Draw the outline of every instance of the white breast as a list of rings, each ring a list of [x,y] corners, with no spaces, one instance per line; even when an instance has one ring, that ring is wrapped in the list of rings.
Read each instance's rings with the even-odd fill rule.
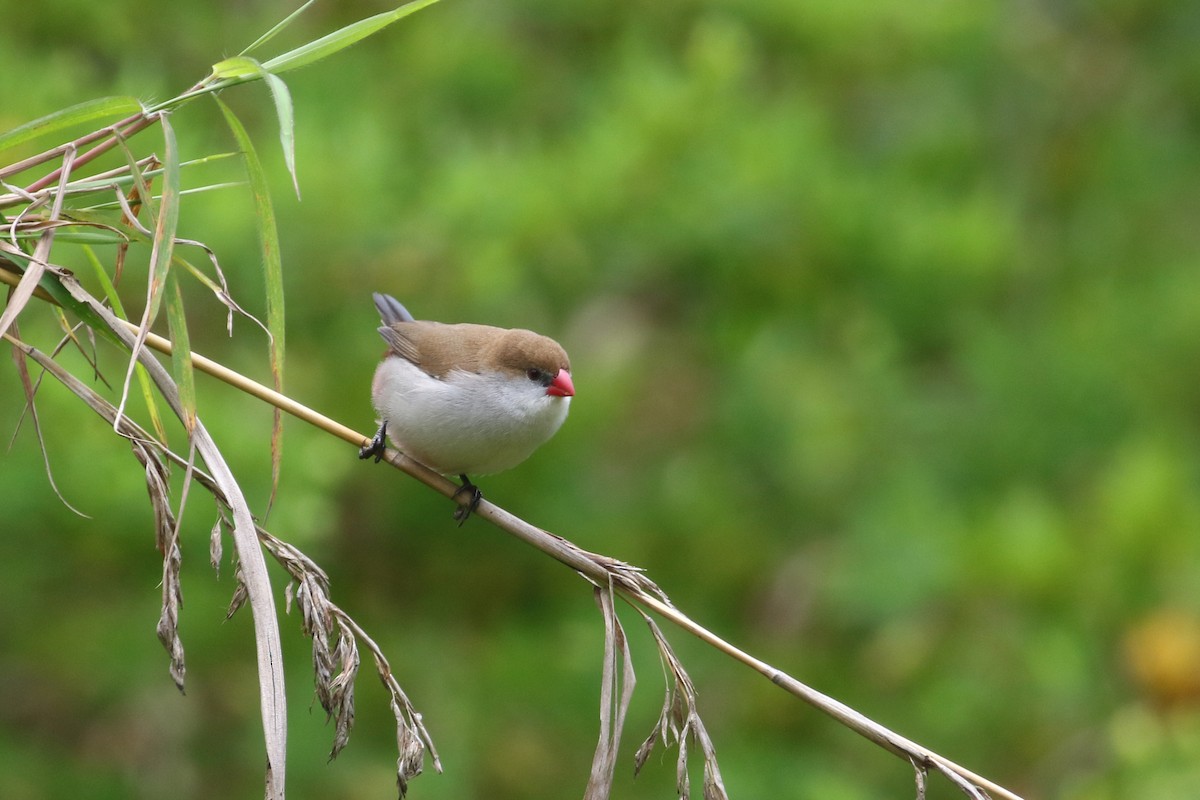
[[[547,396],[545,387],[520,375],[514,378],[507,374],[451,372],[444,381],[432,377],[402,357],[386,357],[376,370],[373,383],[374,405],[394,444],[404,453],[446,475],[480,475],[506,470],[521,462],[558,430],[568,414],[570,397]]]

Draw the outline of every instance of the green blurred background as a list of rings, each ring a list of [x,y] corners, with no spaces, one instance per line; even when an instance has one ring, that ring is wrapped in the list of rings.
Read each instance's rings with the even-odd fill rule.
[[[370,292],[392,292],[422,318],[530,327],[559,338],[571,354],[578,395],[564,430],[520,468],[481,482],[489,499],[588,548],[641,565],[695,619],[804,681],[1003,785],[1032,797],[1173,799],[1200,795],[1200,257],[1200,5],[1157,0],[995,3],[777,0],[628,2],[445,0],[328,61],[286,76],[295,99],[301,202],[290,191],[266,88],[247,85],[224,95],[251,128],[272,177],[286,271],[289,395],[367,434],[374,428],[367,389],[380,344]],[[188,696],[175,692],[156,636],[160,570],[140,468],[103,423],[48,380],[38,407],[56,483],[87,520],[66,510],[50,489],[28,418],[0,466],[0,797],[258,797],[263,759],[249,614],[221,622],[233,586],[228,562],[218,580],[206,564],[213,503],[193,491],[183,531]],[[456,530],[446,500],[386,469],[358,462],[352,447],[287,421],[281,490],[268,526],[328,569],[335,599],[380,641],[438,743],[447,773],[417,778],[411,798],[578,798],[596,738],[603,623],[578,577],[478,520]],[[0,130],[91,97],[121,93],[161,100],[182,91],[292,10],[279,2],[0,1]],[[697,686],[731,797],[847,799],[912,796],[912,770],[730,661],[668,629]],[[312,698],[309,646],[290,617],[283,621],[290,704],[289,787],[292,798],[393,797],[394,735],[384,693],[364,663],[351,746],[327,765],[332,732]],[[243,189],[187,198],[179,233],[214,246],[238,301],[259,315],[265,308],[252,208]],[[260,512],[270,492],[269,410],[202,377],[200,409]],[[613,797],[673,797],[673,751],[632,780],[632,753],[659,712],[661,676],[649,635],[627,616],[639,676]],[[222,310],[200,286],[188,287],[195,349],[267,381],[265,336],[245,320],[226,339]],[[173,116],[185,159],[233,148],[217,110],[203,101]],[[311,9],[273,53],[385,8],[381,3],[345,2]],[[12,367],[0,370],[0,427],[6,439],[21,417],[21,391]],[[45,347],[56,341],[51,317],[35,304],[22,319],[24,335]],[[193,185],[237,176],[229,162],[184,176]],[[137,309],[144,256],[130,267],[127,302]],[[109,349],[102,357],[108,379],[119,386],[124,362]],[[134,142],[141,153],[162,147],[153,130]],[[930,797],[958,796],[936,779]]]

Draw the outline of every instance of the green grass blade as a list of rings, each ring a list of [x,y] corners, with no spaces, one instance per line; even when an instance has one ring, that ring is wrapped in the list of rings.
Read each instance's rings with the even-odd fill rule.
[[[218,98],[214,98],[221,110],[234,137],[243,153],[249,182],[254,202],[263,261],[266,294],[267,328],[270,339],[270,364],[275,391],[282,392],[285,356],[285,322],[281,256],[276,221],[265,172],[246,130],[234,112]],[[282,417],[276,408],[272,433],[272,501],[278,482],[281,461]]]
[[[317,1],[315,0],[309,0],[299,8],[265,33],[243,50],[239,55],[245,56],[267,43],[272,38],[287,27],[297,18]]]
[[[122,117],[139,112],[142,106],[135,98],[126,96],[115,96],[91,100],[65,108],[14,128],[0,135],[0,151],[39,137],[67,128],[74,125],[107,117]]]
[[[243,56],[226,59],[213,66],[213,74],[222,79],[243,77],[256,75],[266,82],[271,92],[279,123],[280,139],[286,166],[292,178],[294,189],[299,198],[300,193],[295,158],[295,145],[294,106],[288,87],[282,79],[268,71],[256,60]]]
[[[262,64],[267,73],[276,74],[311,64],[340,51],[397,21],[438,1],[436,0],[415,0],[405,5],[351,24],[332,33],[275,57]],[[214,94],[235,85],[261,78],[265,74],[245,70],[243,66],[235,66],[240,59],[245,59],[250,47],[243,54],[223,61],[214,66],[213,80],[208,80],[182,94],[165,101],[146,107],[146,113],[175,108],[204,94]]]
[[[183,422],[190,438],[196,424],[196,399],[194,375],[185,310],[176,272],[169,272],[166,277],[166,310],[169,332],[172,343],[172,361],[174,377],[178,388],[180,401],[183,409]]]
[[[242,55],[225,59],[213,65],[212,69],[214,77],[224,79],[248,77],[261,74],[263,70],[261,64],[254,59]]]
[[[267,306],[267,327],[272,340],[272,369],[276,374],[276,389],[280,388],[283,370],[285,334],[284,325],[284,306],[281,257],[276,220],[268,187],[266,174],[245,128],[230,108],[217,98],[218,104],[244,156],[248,179],[254,202],[263,261]]]
[[[164,114],[160,120],[164,138],[164,148],[162,160],[162,183],[161,198],[158,204],[154,230],[154,240],[151,253],[149,301],[145,322],[147,327],[156,319],[172,260],[180,207],[180,164],[175,132]],[[148,206],[152,204],[153,199],[148,193],[141,198]]]
[[[56,242],[93,245],[115,245],[128,242],[129,238],[115,231],[94,228],[84,225],[77,226],[61,226],[57,228]],[[38,229],[16,232],[10,237],[10,241],[35,240],[41,235],[42,230]]]
[[[415,0],[390,11],[381,13],[346,26],[334,32],[271,59],[263,64],[265,70],[277,74],[311,64],[340,51],[375,33],[402,18],[433,4],[436,0]]]
[[[293,187],[299,199],[300,193],[296,166],[295,147],[294,112],[292,99],[286,83],[278,76],[264,70],[263,77],[271,91],[279,122],[280,132],[280,140],[286,165],[293,182]]]

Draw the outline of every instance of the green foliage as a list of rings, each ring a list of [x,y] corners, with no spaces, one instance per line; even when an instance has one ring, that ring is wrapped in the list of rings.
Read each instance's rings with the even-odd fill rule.
[[[294,107],[295,170],[305,199],[293,202],[288,163],[275,145],[284,111],[261,89],[220,96],[250,131],[272,193],[288,312],[287,391],[297,399],[369,434],[369,380],[379,348],[370,292],[388,291],[421,317],[530,327],[556,336],[570,351],[579,393],[562,432],[519,469],[480,481],[488,498],[589,548],[644,566],[684,610],[748,650],[990,778],[1029,796],[1178,798],[1200,792],[1200,597],[1199,314],[1200,96],[1196,9],[1163,0],[1075,5],[839,2],[554,3],[453,0],[286,79]],[[94,518],[75,518],[49,490],[28,418],[0,470],[0,797],[242,796],[262,778],[249,620],[220,624],[233,582],[205,566],[210,507],[192,497],[182,533],[189,696],[176,697],[155,632],[161,576],[143,486],[127,448],[50,381],[38,396],[50,463],[67,499]],[[414,781],[412,797],[560,798],[581,793],[595,737],[603,625],[577,579],[475,521],[457,532],[445,501],[354,458],[353,448],[287,422],[281,482],[268,527],[308,551],[331,575],[334,599],[374,633],[433,733],[448,773]],[[71,4],[73,25],[48,10],[14,14],[0,57],[0,101],[0,131],[78,103],[64,126],[128,112],[89,97],[172,97],[290,10],[253,4]],[[911,793],[910,770],[739,668],[692,643],[680,642],[732,797],[880,797]],[[379,797],[392,783],[394,730],[383,693],[365,678],[351,746],[326,766],[331,730],[310,716],[309,653],[294,620],[283,621],[291,703],[290,796]],[[239,304],[265,318],[259,207],[238,192],[180,195],[179,233],[214,247]],[[198,377],[197,409],[264,512],[271,492],[271,411]],[[223,336],[225,307],[181,279],[192,348],[270,382],[267,337],[248,323]],[[238,147],[220,110],[198,101],[172,116],[181,160]],[[626,727],[625,764],[657,714],[659,673],[651,642],[628,624],[639,681]],[[270,43],[280,51],[375,12],[347,4],[314,7]],[[631,780],[618,765],[617,797],[669,797],[671,759]],[[23,407],[15,371],[0,371],[0,427],[11,431]],[[26,339],[53,342],[57,323],[33,305],[20,320]],[[182,189],[230,178],[219,163],[181,170]],[[102,371],[118,387],[124,361],[102,343]]]

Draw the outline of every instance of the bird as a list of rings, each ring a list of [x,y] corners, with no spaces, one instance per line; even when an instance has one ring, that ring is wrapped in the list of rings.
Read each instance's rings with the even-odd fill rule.
[[[388,438],[399,450],[440,474],[459,477],[463,483],[453,497],[459,504],[454,516],[460,527],[476,508],[483,495],[468,476],[497,473],[519,465],[556,433],[566,419],[575,391],[568,354],[554,339],[530,331],[469,323],[450,324],[416,319],[390,294],[372,294],[383,324],[377,329],[388,348],[372,379],[372,399],[380,425],[369,445],[360,448],[359,458],[381,460]]]

